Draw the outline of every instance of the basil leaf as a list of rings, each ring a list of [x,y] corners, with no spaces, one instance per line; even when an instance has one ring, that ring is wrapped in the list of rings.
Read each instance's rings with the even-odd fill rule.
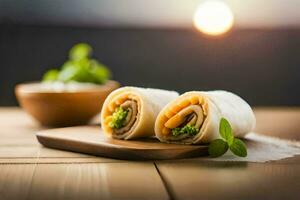
[[[245,143],[241,140],[236,138],[234,138],[232,145],[229,147],[232,153],[233,153],[238,156],[242,157],[246,157],[247,155],[247,151]]]
[[[212,157],[217,157],[221,156],[226,153],[228,149],[228,145],[224,140],[220,139],[215,139],[217,140],[213,140],[210,144],[208,148],[209,155]]]
[[[221,118],[219,127],[219,131],[222,138],[224,138],[227,142],[230,147],[232,143],[234,138],[232,131],[231,125],[230,124],[225,118]]]

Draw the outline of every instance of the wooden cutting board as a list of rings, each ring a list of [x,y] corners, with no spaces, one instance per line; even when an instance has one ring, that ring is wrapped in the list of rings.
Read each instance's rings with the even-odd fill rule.
[[[154,160],[187,158],[208,155],[207,146],[203,145],[188,145],[170,144],[162,143],[155,139],[130,140],[130,141],[107,138],[104,134],[99,126],[79,126],[77,127],[73,127],[53,129],[45,130],[41,131],[36,134],[38,141],[46,147],[88,154],[105,157],[130,160]]]

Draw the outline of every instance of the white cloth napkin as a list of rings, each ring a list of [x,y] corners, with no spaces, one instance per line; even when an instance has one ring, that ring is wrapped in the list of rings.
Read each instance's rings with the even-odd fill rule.
[[[289,140],[281,139],[274,137],[266,136],[255,133],[249,133],[245,138],[248,152],[248,156],[244,158],[239,157],[235,156],[229,151],[224,155],[220,157],[216,158],[209,158],[209,160],[220,161],[237,161],[258,162],[264,162],[278,160],[295,156],[296,155],[300,155],[300,141],[293,141]]]

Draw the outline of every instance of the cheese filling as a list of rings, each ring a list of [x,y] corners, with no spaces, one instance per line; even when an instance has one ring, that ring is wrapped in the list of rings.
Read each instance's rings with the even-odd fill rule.
[[[181,140],[186,138],[193,137],[198,134],[204,122],[206,115],[206,111],[203,107],[203,104],[205,108],[205,103],[203,99],[195,96],[191,96],[180,100],[172,105],[170,105],[168,110],[164,113],[163,134],[171,140]]]

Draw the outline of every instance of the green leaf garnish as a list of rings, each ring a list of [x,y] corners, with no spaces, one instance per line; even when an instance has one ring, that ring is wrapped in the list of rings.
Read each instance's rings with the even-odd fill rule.
[[[43,81],[46,82],[53,81],[57,80],[59,74],[59,70],[55,69],[51,69],[53,70],[48,70],[43,76]]]
[[[247,151],[245,143],[241,140],[237,138],[234,138],[232,145],[229,147],[232,153],[233,153],[238,156],[242,157],[246,157],[247,155]]]
[[[80,43],[71,48],[69,55],[70,59],[65,62],[61,68],[61,70],[51,70],[46,73],[43,78],[43,81],[58,81],[66,83],[71,81],[82,82],[86,82],[98,84],[104,84],[107,80],[111,78],[111,73],[109,69],[104,65],[100,63],[97,60],[89,58],[93,49],[89,45],[84,43]],[[49,75],[48,72],[52,72]]]
[[[84,58],[88,58],[91,54],[92,53],[92,49],[91,46],[85,43],[81,43],[74,45],[71,49],[69,53],[69,56],[70,60],[80,60]]]
[[[106,66],[102,64],[95,60],[90,60],[90,65],[91,69],[90,72],[93,77],[93,80],[96,84],[97,83],[101,84],[105,82],[110,78],[111,78],[111,73]]]
[[[212,141],[209,145],[208,151],[210,156],[213,157],[217,157],[221,156],[225,153],[226,153],[228,149],[234,154],[241,157],[246,157],[247,155],[247,151],[245,143],[241,140],[237,138],[234,138],[234,134],[232,133],[232,129],[230,123],[225,118],[221,118],[219,126],[219,132],[222,139],[217,139]]]
[[[59,74],[58,79],[59,81],[66,82],[74,81],[83,82],[92,82],[89,70],[89,65],[88,61],[84,62],[84,60],[80,60],[82,61],[69,61],[64,64],[62,69]]]
[[[179,127],[172,129],[172,135],[175,136],[181,135],[183,134],[196,135],[199,131],[199,129],[194,126],[190,125],[186,125],[183,127]]]
[[[114,129],[119,129],[123,127],[128,113],[128,110],[126,110],[121,107],[117,107],[115,110],[115,111],[112,116],[112,120],[110,121],[108,125],[110,125],[108,126]]]
[[[230,146],[232,144],[234,137],[232,131],[231,125],[230,124],[225,118],[221,118],[219,128],[219,132],[222,138],[226,140]]]
[[[212,141],[209,146],[208,151],[210,156],[213,157],[217,157],[221,156],[227,152],[228,148],[228,143],[221,139],[217,139],[213,141]]]

